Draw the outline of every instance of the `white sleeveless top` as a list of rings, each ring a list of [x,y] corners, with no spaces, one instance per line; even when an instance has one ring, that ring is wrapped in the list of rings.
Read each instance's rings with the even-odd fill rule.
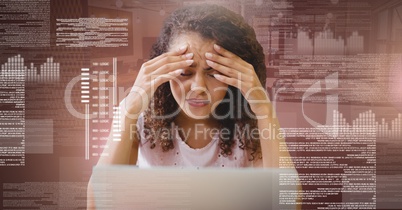
[[[188,146],[181,138],[176,128],[175,130],[176,134],[173,136],[177,137],[173,139],[174,148],[165,152],[163,151],[161,146],[157,142],[153,149],[150,148],[151,142],[145,139],[144,130],[144,121],[142,113],[137,122],[137,127],[140,134],[137,164],[140,168],[144,168],[156,166],[175,166],[183,168],[215,167],[262,167],[262,162],[260,158],[252,161],[249,160],[250,155],[248,150],[239,148],[239,142],[235,142],[232,148],[232,155],[225,157],[219,153],[222,151],[220,150],[218,134],[215,135],[212,141],[203,148],[195,149]]]

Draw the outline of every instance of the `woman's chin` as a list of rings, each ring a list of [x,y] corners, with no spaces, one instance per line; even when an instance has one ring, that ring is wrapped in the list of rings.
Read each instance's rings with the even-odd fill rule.
[[[185,112],[185,113],[188,117],[193,119],[198,120],[208,119],[210,116],[210,114],[208,113],[199,113],[188,111]]]
[[[182,109],[186,115],[190,118],[198,120],[208,119],[210,117],[211,111],[211,107],[209,106],[199,107],[185,106],[184,109]]]

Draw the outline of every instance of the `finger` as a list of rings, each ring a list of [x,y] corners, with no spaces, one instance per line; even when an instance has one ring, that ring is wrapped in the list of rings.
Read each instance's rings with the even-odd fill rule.
[[[153,70],[155,70],[161,67],[170,63],[174,63],[183,61],[188,60],[189,60],[194,57],[192,56],[195,54],[191,53],[188,53],[183,55],[177,56],[168,56],[163,58],[159,60],[153,64],[150,65],[146,68],[149,68],[152,72],[153,73],[157,73]]]
[[[245,67],[248,67],[250,64],[245,61],[235,54],[231,52],[216,44],[214,44],[214,50],[224,57],[231,59],[229,60],[234,60],[238,62],[240,64]]]
[[[236,70],[233,69],[210,60],[206,60],[207,65],[216,70],[222,74],[226,75],[226,76],[239,79],[240,75],[240,72]]]
[[[172,71],[180,69],[186,68],[191,65],[194,61],[194,60],[184,60],[176,62],[171,63],[167,63],[167,64],[161,66],[154,71],[153,71],[152,75],[159,75],[166,74]]]
[[[245,83],[240,80],[223,75],[217,74],[215,74],[214,77],[218,80],[228,85],[234,86],[235,87],[239,89],[240,90],[245,87]]]
[[[181,69],[177,69],[179,70],[172,71],[166,74],[159,75],[154,78],[151,82],[151,85],[154,87],[158,87],[162,84],[171,80],[173,80],[177,78],[182,72],[182,70]]]
[[[215,48],[213,49],[221,55],[228,58],[233,58],[238,57],[238,56],[231,52],[216,44],[214,44],[213,48]]]
[[[206,60],[206,63],[212,68],[218,71],[224,75],[228,77],[243,81],[251,81],[250,78],[252,77],[248,76],[243,76],[244,74],[237,70],[220,64],[209,60]]]
[[[189,44],[185,44],[175,50],[170,51],[162,54],[144,63],[143,65],[151,65],[160,60],[168,56],[171,56],[180,55],[187,51],[188,45]]]
[[[247,69],[241,64],[237,61],[237,60],[241,58],[231,58],[223,57],[219,55],[208,52],[206,54],[205,52],[205,57],[209,60],[214,62],[225,66],[229,68],[230,69],[237,69],[237,71],[244,73],[248,72],[247,71]]]

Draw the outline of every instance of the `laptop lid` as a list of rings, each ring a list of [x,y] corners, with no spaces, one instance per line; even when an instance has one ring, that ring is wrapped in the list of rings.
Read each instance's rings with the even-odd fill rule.
[[[172,167],[160,168],[141,169],[131,166],[95,166],[91,180],[96,208],[101,209],[221,209],[295,209],[296,196],[289,196],[296,192],[297,186],[288,181],[297,178],[297,172],[293,169],[267,169],[245,168],[240,169],[232,168],[225,168],[180,169]]]

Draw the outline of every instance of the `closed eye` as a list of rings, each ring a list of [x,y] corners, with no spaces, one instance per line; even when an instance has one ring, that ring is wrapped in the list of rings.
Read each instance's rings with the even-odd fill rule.
[[[190,76],[193,74],[190,72],[184,72],[179,75],[183,76]]]

